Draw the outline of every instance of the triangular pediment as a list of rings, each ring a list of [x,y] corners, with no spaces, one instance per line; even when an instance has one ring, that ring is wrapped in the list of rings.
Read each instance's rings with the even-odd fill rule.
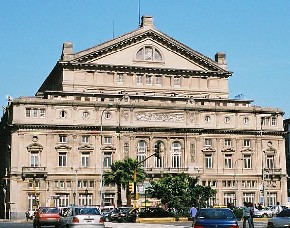
[[[139,67],[146,67],[170,69],[180,69],[194,71],[214,72],[218,72],[221,74],[229,72],[221,67],[217,62],[195,51],[174,39],[152,27],[144,27],[104,43],[74,54],[67,57],[68,62],[72,64],[77,64],[108,65],[130,66]],[[136,57],[137,51],[146,47],[152,47],[160,52],[162,59],[157,61],[142,61]]]

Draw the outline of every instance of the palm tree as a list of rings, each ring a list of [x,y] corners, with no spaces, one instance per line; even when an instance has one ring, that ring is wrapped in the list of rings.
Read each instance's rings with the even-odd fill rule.
[[[127,190],[126,191],[127,206],[131,206],[131,196],[129,190],[129,182],[133,182],[134,176],[134,169],[137,163],[138,162],[134,159],[130,158],[126,158],[124,161],[119,160],[113,163],[111,167],[111,171],[104,173],[104,183],[105,185],[110,184],[115,184],[117,187],[117,205],[118,207],[122,206],[121,191],[122,188]],[[146,177],[146,174],[143,168],[139,166],[137,166],[137,182],[143,182]]]

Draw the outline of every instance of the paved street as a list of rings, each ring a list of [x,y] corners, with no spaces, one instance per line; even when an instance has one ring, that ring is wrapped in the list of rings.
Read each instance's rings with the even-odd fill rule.
[[[179,222],[160,224],[138,223],[113,223],[109,222],[105,223],[105,227],[110,228],[125,228],[146,227],[157,228],[161,227],[168,228],[172,227],[179,228],[187,228],[191,227],[192,223],[187,221],[183,222]],[[30,220],[29,222],[21,221],[12,222],[10,221],[1,221],[0,224],[0,228],[32,228],[32,223]],[[266,228],[267,226],[267,220],[263,221],[259,221],[255,222],[255,228]],[[240,228],[242,227],[242,222],[239,222],[239,224]]]

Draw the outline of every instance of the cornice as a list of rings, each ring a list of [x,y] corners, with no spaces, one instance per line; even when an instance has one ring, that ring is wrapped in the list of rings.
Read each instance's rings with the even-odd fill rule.
[[[170,133],[179,134],[192,133],[201,135],[202,134],[224,134],[243,135],[247,135],[260,136],[260,130],[246,130],[238,129],[240,130],[230,129],[211,129],[195,128],[191,128],[155,127],[142,127],[122,126],[118,126],[114,127],[110,126],[102,126],[103,131],[117,131],[120,133],[133,132],[137,133],[140,132],[166,132]],[[100,134],[100,126],[76,125],[55,125],[21,124],[20,125],[14,124],[13,129],[14,131],[21,130],[28,130],[30,131],[42,129],[43,130],[84,130],[91,131],[92,134]],[[263,133],[263,135],[276,136],[283,136],[287,133],[284,131],[268,131]]]
[[[59,64],[64,68],[62,69],[79,70],[83,70],[95,72],[95,71],[110,72],[117,72],[135,74],[144,72],[145,73],[158,74],[169,75],[188,76],[205,77],[203,78],[212,77],[224,77],[226,78],[232,76],[232,72],[226,71],[213,71],[209,70],[201,71],[182,69],[161,68],[155,67],[145,67],[133,66],[119,65],[99,64],[85,63],[63,62],[59,62]]]

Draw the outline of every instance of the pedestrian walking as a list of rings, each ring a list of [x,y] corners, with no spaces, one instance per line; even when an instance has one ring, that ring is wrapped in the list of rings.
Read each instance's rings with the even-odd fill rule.
[[[192,208],[191,206],[189,213],[190,213],[191,220],[194,221],[197,211],[196,207],[193,205],[192,204]]]
[[[30,214],[28,210],[26,212],[25,210],[25,215],[27,222],[30,218]]]
[[[243,228],[246,228],[246,224],[248,220],[249,228],[253,228],[253,226],[251,214],[249,204],[246,202],[244,202],[243,211]]]

